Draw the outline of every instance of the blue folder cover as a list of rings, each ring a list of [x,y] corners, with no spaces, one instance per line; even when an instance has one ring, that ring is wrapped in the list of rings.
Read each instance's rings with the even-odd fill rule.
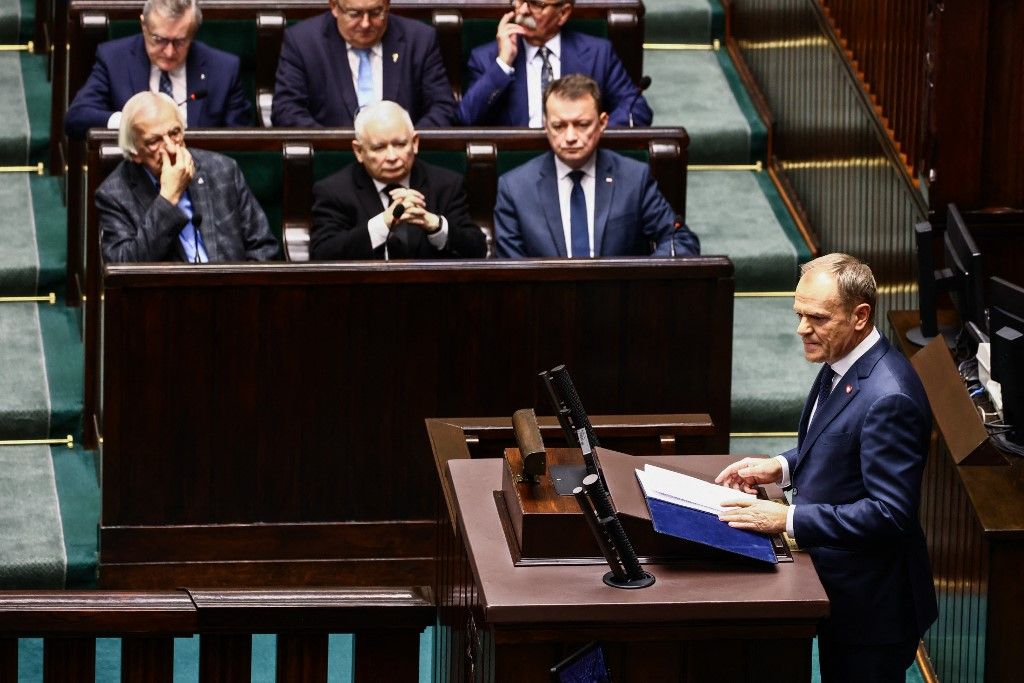
[[[734,528],[721,521],[714,514],[677,505],[650,497],[645,497],[654,528],[657,532],[673,536],[772,564],[777,564],[778,560],[770,538],[760,533]]]

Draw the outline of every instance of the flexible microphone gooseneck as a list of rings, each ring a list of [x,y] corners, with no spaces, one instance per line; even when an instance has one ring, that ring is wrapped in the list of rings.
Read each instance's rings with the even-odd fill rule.
[[[634,128],[634,115],[633,111],[636,104],[643,93],[651,85],[652,81],[651,76],[644,75],[641,79],[638,85],[638,89],[631,102],[629,108],[628,124],[629,128]]]
[[[188,102],[201,100],[207,97],[208,93],[208,89],[199,89],[188,95],[185,99],[181,101],[176,103],[176,106],[180,106]]]
[[[202,214],[198,212],[194,212],[191,219],[194,230],[194,257],[193,262],[197,264],[201,263],[199,252],[200,226],[203,218]]]
[[[672,258],[676,258],[675,237],[677,232],[684,226],[685,222],[682,215],[676,214],[673,221],[673,228],[670,241],[670,254]]]

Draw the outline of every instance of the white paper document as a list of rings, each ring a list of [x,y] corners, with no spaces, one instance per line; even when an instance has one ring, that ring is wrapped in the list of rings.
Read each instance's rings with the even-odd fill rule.
[[[727,509],[722,506],[723,501],[742,499],[752,501],[756,499],[755,495],[736,490],[652,465],[646,464],[643,470],[636,469],[636,475],[646,496],[673,504],[714,514],[718,514]]]

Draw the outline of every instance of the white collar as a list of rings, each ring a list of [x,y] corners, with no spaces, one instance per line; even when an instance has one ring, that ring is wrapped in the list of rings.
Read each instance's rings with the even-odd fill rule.
[[[544,44],[555,58],[560,61],[560,32],[559,32]],[[541,46],[536,46],[526,42],[526,58],[527,64],[536,57]]]
[[[836,373],[837,379],[843,377],[849,370],[880,338],[880,334],[875,326],[873,326],[871,332],[856,346],[845,356],[834,363],[830,364],[831,369]]]
[[[383,192],[384,188],[393,183],[385,183],[371,177],[371,178],[379,196]],[[399,185],[404,188],[408,188],[411,173],[393,184]]]
[[[575,170],[570,167],[566,164],[556,155],[554,155],[554,160],[556,171],[556,175],[559,180],[565,179],[571,171]],[[595,151],[588,160],[579,170],[583,171],[585,176],[595,177],[597,151]]]
[[[382,56],[382,44],[383,43],[379,42],[369,48],[368,48],[372,54],[378,58]],[[351,51],[353,50],[360,49],[362,48],[356,48],[354,47],[346,41],[347,50]]]

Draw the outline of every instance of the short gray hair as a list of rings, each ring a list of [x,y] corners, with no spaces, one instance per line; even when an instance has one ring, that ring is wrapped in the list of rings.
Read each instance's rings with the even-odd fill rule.
[[[138,143],[136,139],[134,126],[135,120],[140,114],[156,111],[164,107],[168,107],[173,110],[182,128],[186,125],[185,120],[178,106],[174,103],[173,99],[164,93],[156,93],[149,91],[143,91],[134,95],[128,100],[123,108],[118,133],[118,144],[125,158],[130,160],[138,151]]]
[[[155,11],[162,16],[167,18],[176,19],[182,16],[190,9],[194,9],[194,26],[196,30],[202,24],[202,12],[197,0],[146,0],[142,12],[143,19],[148,22],[150,15]]]
[[[397,118],[403,121],[411,134],[415,134],[415,128],[407,111],[395,102],[386,100],[370,104],[360,110],[355,119],[354,126],[356,139],[362,143],[366,128],[371,122],[389,122]]]
[[[833,276],[836,282],[840,303],[849,312],[860,303],[870,304],[871,314],[870,320],[873,321],[877,295],[877,284],[870,267],[855,257],[844,253],[831,253],[812,260],[802,265],[800,271],[802,276],[815,271],[824,270]]]

